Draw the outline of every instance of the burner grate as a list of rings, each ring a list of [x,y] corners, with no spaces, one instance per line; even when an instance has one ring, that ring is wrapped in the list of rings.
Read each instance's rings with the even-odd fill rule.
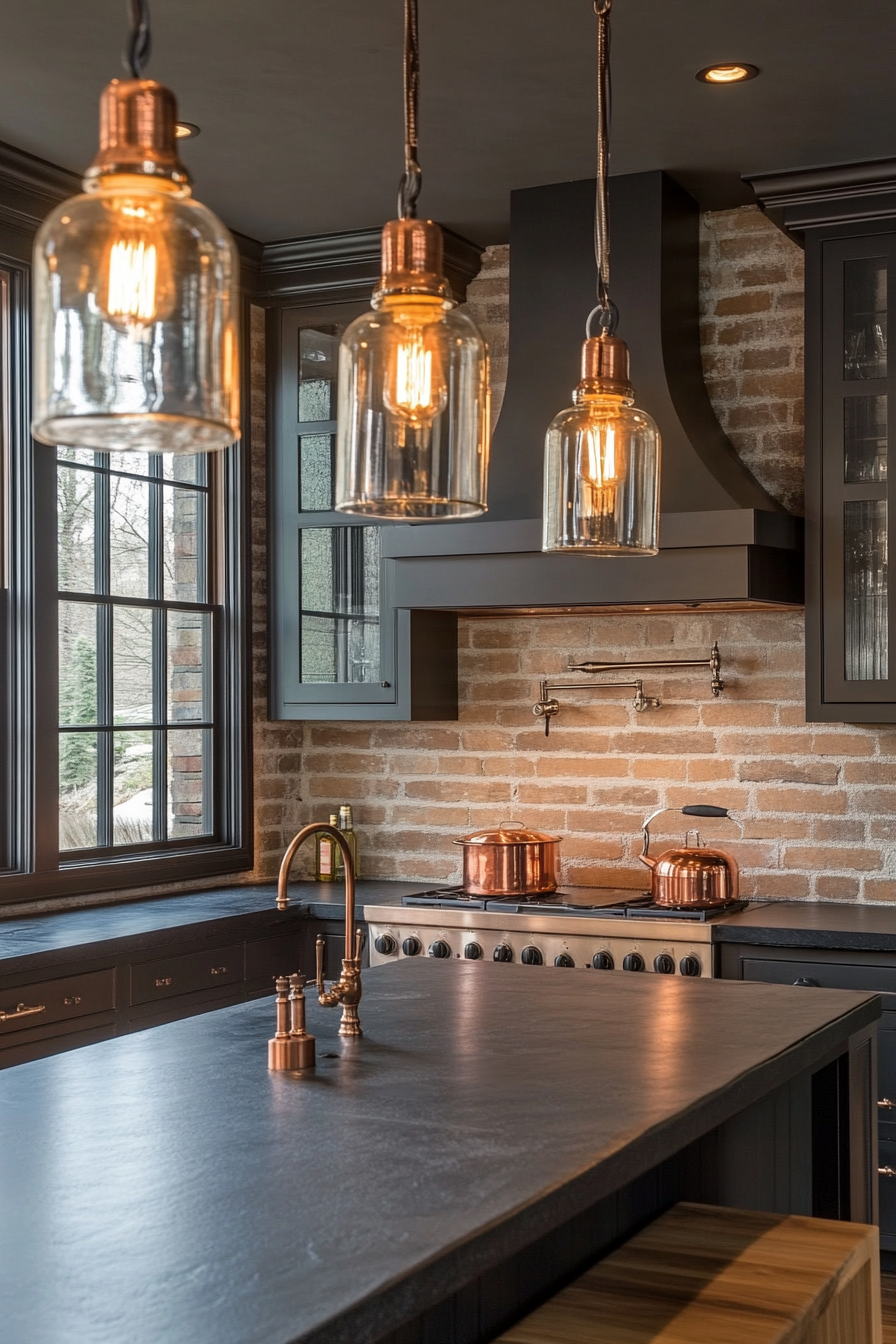
[[[402,897],[401,906],[452,909],[461,908],[487,910],[493,913],[550,915],[616,919],[655,919],[703,923],[747,908],[747,901],[739,900],[708,909],[674,908],[654,904],[647,893],[607,904],[574,904],[560,892],[555,899],[539,897],[523,900],[510,897],[490,898],[471,896],[459,887],[444,888]]]

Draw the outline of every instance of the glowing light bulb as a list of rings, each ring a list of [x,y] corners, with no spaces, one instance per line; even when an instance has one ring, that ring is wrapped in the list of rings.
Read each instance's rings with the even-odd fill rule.
[[[444,411],[448,396],[440,347],[444,338],[441,320],[446,312],[442,301],[423,298],[411,303],[402,298],[384,300],[383,308],[394,320],[387,337],[387,367],[383,401],[392,413],[417,426],[428,425]]]
[[[429,519],[471,517],[484,511],[489,441],[488,357],[484,340],[468,316],[456,309],[441,271],[441,231],[429,221],[400,220],[385,226],[383,244],[383,281],[373,300],[373,311],[356,319],[345,331],[340,345],[338,430],[336,468],[336,507],[339,511],[376,517]]]
[[[101,98],[100,153],[85,177],[85,193],[66,201],[47,217],[35,240],[34,437],[44,442],[109,451],[194,453],[222,448],[239,438],[239,258],[232,237],[212,212],[191,197],[190,182],[175,148],[176,103],[170,91],[150,80],[112,81]]]
[[[649,415],[634,408],[634,394],[628,382],[628,352],[623,342],[611,336],[586,340],[583,356],[583,377],[574,394],[574,405],[556,416],[546,435],[543,550],[548,551],[573,551],[610,556],[656,555],[660,437],[655,423]]]
[[[156,292],[157,250],[155,245],[141,241],[137,243],[119,240],[112,244],[109,263],[107,312],[113,316],[124,316],[144,321],[152,320],[156,314]]]

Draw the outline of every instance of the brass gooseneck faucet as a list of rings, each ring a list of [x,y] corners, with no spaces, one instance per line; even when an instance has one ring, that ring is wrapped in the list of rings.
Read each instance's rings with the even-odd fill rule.
[[[306,839],[313,834],[324,833],[336,842],[343,856],[345,872],[345,943],[341,977],[327,990],[324,978],[323,961],[325,942],[322,936],[318,936],[316,943],[316,966],[319,1003],[324,1006],[342,1005],[342,1016],[338,1034],[342,1036],[362,1036],[358,1008],[362,994],[361,977],[361,953],[363,945],[363,934],[360,929],[355,930],[355,876],[351,851],[342,833],[327,823],[311,823],[303,828],[293,839],[284,855],[278,878],[277,909],[286,909],[289,903],[287,887],[291,868],[296,853]]]

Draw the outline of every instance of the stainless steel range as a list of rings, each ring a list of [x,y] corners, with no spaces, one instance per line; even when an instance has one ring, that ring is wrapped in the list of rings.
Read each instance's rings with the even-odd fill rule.
[[[369,927],[371,965],[383,964],[406,957],[429,956],[437,959],[460,958],[573,968],[713,977],[714,973],[711,922],[746,907],[742,900],[707,911],[673,910],[653,906],[649,895],[620,889],[562,888],[550,896],[528,900],[468,897],[460,888],[435,890],[403,898],[400,906],[365,906],[364,915]]]

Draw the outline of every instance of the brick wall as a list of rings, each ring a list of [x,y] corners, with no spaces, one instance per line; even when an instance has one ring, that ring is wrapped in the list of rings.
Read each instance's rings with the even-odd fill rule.
[[[641,885],[639,825],[658,806],[703,800],[734,808],[745,827],[742,841],[728,823],[708,822],[704,834],[728,845],[741,861],[746,892],[781,898],[896,901],[896,868],[891,841],[896,835],[896,729],[805,724],[803,708],[803,625],[801,612],[667,616],[462,620],[460,663],[462,702],[457,724],[307,724],[302,735],[301,799],[276,802],[290,824],[324,816],[340,801],[354,804],[366,875],[455,880],[460,873],[460,852],[451,840],[475,828],[511,818],[565,836],[561,852],[567,882]],[[736,447],[769,492],[798,512],[802,501],[802,253],[756,210],[750,207],[702,217],[701,314],[705,377],[717,415]],[[705,657],[714,638],[722,649],[727,690],[713,701],[704,672],[647,677],[645,691],[662,697],[662,708],[637,715],[618,693],[567,698],[547,740],[531,712],[540,675],[562,672],[568,658]],[[493,346],[496,406],[506,377],[507,247],[488,249],[468,304]],[[681,817],[656,827],[659,837],[681,835]],[[256,781],[261,804],[265,780]]]

